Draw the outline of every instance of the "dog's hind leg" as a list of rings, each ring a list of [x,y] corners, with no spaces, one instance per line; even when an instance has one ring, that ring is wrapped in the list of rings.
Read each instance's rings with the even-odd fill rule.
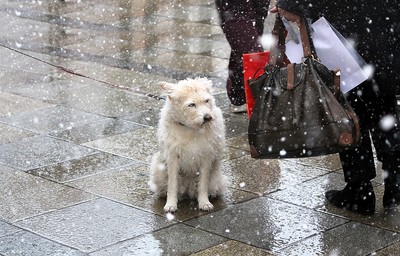
[[[207,165],[203,166],[202,166],[200,170],[200,174],[198,186],[198,198],[199,208],[202,210],[209,211],[213,209],[213,205],[210,203],[209,198],[208,192],[209,188],[210,170],[211,166]]]
[[[173,159],[174,160],[168,159],[167,166],[168,178],[167,199],[166,203],[164,207],[164,211],[169,212],[174,212],[177,210],[178,196],[178,189],[179,185],[178,182],[179,168],[180,168],[178,163],[177,160]]]

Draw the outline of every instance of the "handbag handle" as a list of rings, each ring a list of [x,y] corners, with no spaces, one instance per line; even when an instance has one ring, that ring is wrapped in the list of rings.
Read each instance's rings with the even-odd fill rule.
[[[271,66],[276,66],[281,67],[286,66],[284,62],[285,57],[286,59],[285,50],[286,52],[285,40],[286,36],[285,31],[285,27],[279,13],[276,16],[276,18],[272,32],[272,33],[277,39],[277,44],[273,44],[271,47],[270,52],[270,56],[268,64]]]
[[[276,15],[276,19],[272,33],[274,35],[277,37],[277,41],[276,47],[271,46],[271,53],[268,65],[282,67],[286,66],[286,62],[287,58],[285,53],[286,49],[285,44],[285,40],[286,36],[285,29],[281,16],[280,17],[279,13]],[[318,59],[310,34],[310,28],[308,22],[304,16],[300,16],[300,34],[302,43],[303,53],[304,58],[311,58]]]

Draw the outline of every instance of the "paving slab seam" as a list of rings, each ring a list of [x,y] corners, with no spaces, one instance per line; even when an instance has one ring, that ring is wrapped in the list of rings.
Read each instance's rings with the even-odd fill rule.
[[[80,202],[75,204],[66,206],[55,210],[56,211],[68,208],[72,206],[79,205],[87,202],[96,200],[101,198],[119,204],[138,210],[144,212],[151,214],[156,215],[160,217],[165,218],[165,220],[169,220],[166,216],[167,213],[163,214],[160,214],[151,210],[138,206],[121,201],[117,199],[100,194],[93,192],[88,191],[65,184],[62,185],[64,185],[72,188],[92,195],[96,197],[96,198],[91,199],[84,202]],[[36,217],[44,214],[40,214],[33,216]],[[182,222],[179,220],[173,220],[175,221]],[[50,212],[54,212],[53,209],[52,211],[48,211]],[[21,220],[23,219],[19,220],[17,221],[23,221]],[[28,217],[31,218],[33,217]]]
[[[16,226],[19,228],[23,228],[23,227],[18,225],[18,222],[22,222],[26,220],[27,220],[41,216],[51,213],[55,212],[75,206],[87,203],[88,202],[93,201],[99,199],[99,196],[98,198],[84,199],[81,201],[67,205],[57,208],[52,209],[50,210],[44,211],[38,214],[36,214],[29,216],[23,217],[25,218],[15,219],[12,223],[12,225]],[[91,193],[89,193],[85,191],[85,193],[89,194]],[[79,189],[73,188],[77,190]],[[2,221],[6,221],[4,220],[2,219]]]
[[[231,237],[225,236],[222,235],[215,232],[213,232],[205,228],[197,227],[198,226],[188,224],[188,223],[186,222],[190,220],[185,220],[187,221],[182,222],[182,224],[187,226],[193,228],[204,231],[205,232],[212,234],[216,236],[222,237],[228,240],[236,241],[242,243],[243,243],[243,241],[232,239]],[[265,249],[258,247],[254,245],[250,245],[264,250],[266,250]],[[199,217],[194,217],[196,218],[200,218],[203,216],[197,216]]]
[[[327,170],[325,171],[329,171],[329,173],[341,171],[341,167],[336,168],[338,169],[325,168],[317,166],[311,165],[313,164],[305,163],[299,163],[300,165],[304,165],[304,166],[317,168]]]
[[[299,207],[317,212],[332,216],[346,220],[351,220],[351,219],[338,214],[333,214],[324,210],[319,209],[325,206],[323,204],[322,206],[315,208],[306,206],[293,203],[292,202],[283,200],[278,198],[272,197],[272,195],[268,195],[271,193],[269,193],[262,196],[262,197],[271,199],[284,203],[297,207]],[[279,189],[276,191],[272,192],[272,193],[284,190],[285,189]]]
[[[29,132],[35,135],[31,135],[33,136],[42,136],[47,134],[42,134],[37,132],[37,131],[30,130],[25,127],[19,127],[6,122],[0,120],[0,124],[2,124],[12,127],[17,128],[23,131]],[[10,142],[2,144],[0,145],[4,145],[13,143],[13,141]],[[6,116],[0,116],[0,119],[4,117],[8,117]],[[29,112],[28,110],[27,112]]]
[[[395,242],[394,242],[390,244],[390,242],[388,245],[377,250],[373,253],[368,255],[368,256],[372,256],[377,254],[378,253],[382,252],[389,248],[390,248],[395,245],[399,243],[399,241]],[[383,255],[390,256],[392,255],[385,254]]]
[[[136,162],[121,165],[116,167],[112,167],[106,170],[102,171],[101,171],[87,175],[81,176],[79,178],[71,179],[65,181],[59,182],[59,184],[68,185],[76,189],[76,188],[68,184],[68,183],[81,180],[103,174],[108,173],[119,171],[119,169],[124,169],[124,168],[137,166],[143,163],[137,162],[136,161],[136,160],[132,160]],[[46,179],[53,181],[56,181],[45,177],[40,177]],[[120,157],[128,159],[128,158],[120,156]]]
[[[66,247],[72,249],[79,251],[81,251],[77,248],[75,248],[67,244],[65,244],[60,241],[58,241],[53,238],[49,236],[49,237],[39,233],[37,233],[29,229],[23,228],[24,227],[15,226],[17,227],[22,230],[20,231],[15,232],[17,233],[9,234],[3,237],[12,236],[18,233],[27,232],[36,235],[36,236],[41,237],[47,240],[51,241],[55,243]],[[0,255],[2,255],[1,253]]]
[[[400,231],[383,226],[378,225],[374,223],[368,222],[367,220],[373,217],[365,217],[360,219],[354,220],[350,218],[348,218],[341,216],[337,216],[345,219],[349,219],[351,221],[363,224],[364,225],[376,228],[383,230],[384,230],[395,233],[399,236],[399,242],[400,240]]]
[[[43,177],[39,175],[35,175],[31,173],[29,172],[31,172],[38,169],[53,166],[55,165],[55,163],[49,163],[51,164],[41,166],[26,170],[22,170],[22,171],[33,175],[40,178],[46,179],[50,181],[56,182],[60,184],[63,184],[56,180],[48,179],[50,178]],[[66,159],[56,163],[57,164],[60,164],[70,162],[70,161],[80,159],[80,157],[76,158]],[[92,153],[90,153],[84,156],[94,156],[102,153],[101,151],[97,150]],[[46,136],[51,138],[60,140],[61,139],[59,138],[50,136]],[[61,140],[62,141],[72,143],[69,141]],[[14,168],[14,169],[16,168],[12,166],[8,166]]]

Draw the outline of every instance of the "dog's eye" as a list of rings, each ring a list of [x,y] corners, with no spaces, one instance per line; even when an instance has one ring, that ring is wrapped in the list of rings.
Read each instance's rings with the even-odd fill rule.
[[[189,106],[187,107],[196,107],[195,103],[191,103],[187,105]]]
[[[205,103],[209,103],[209,101],[211,100],[207,99],[206,98]]]

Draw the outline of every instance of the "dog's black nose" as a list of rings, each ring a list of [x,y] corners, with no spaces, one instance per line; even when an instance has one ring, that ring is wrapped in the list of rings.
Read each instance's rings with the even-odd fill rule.
[[[208,114],[205,114],[203,118],[204,122],[208,122],[212,120],[212,116]]]

